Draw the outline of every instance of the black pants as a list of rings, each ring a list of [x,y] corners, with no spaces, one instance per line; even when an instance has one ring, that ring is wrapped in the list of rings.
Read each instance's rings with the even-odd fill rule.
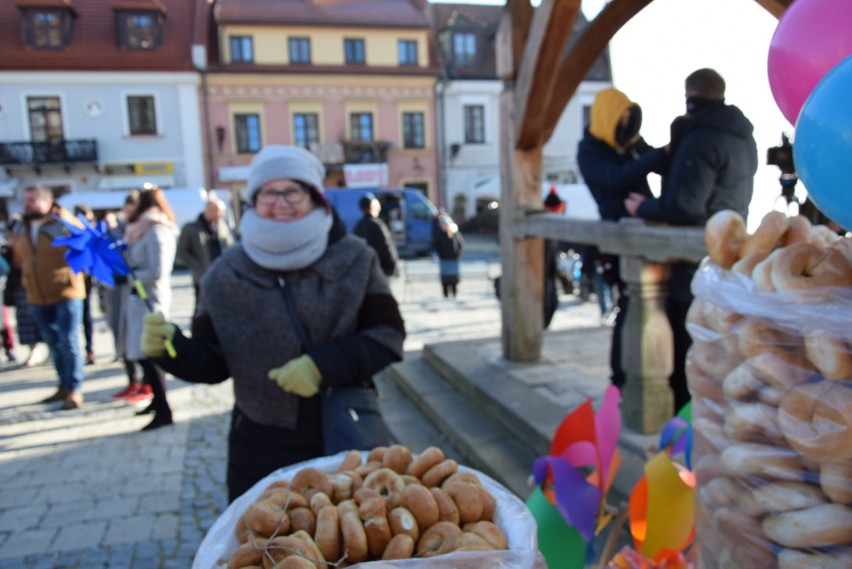
[[[298,423],[294,429],[289,429],[264,425],[254,422],[237,407],[233,408],[229,437],[227,479],[229,502],[233,501],[248,490],[261,479],[280,468],[304,461],[324,456],[321,424],[320,397],[299,400]]]
[[[86,355],[93,353],[93,324],[91,312],[91,299],[92,289],[90,288],[86,290],[86,295],[83,300],[82,307],[82,321],[84,333]]]
[[[162,413],[171,416],[171,410],[166,397],[165,375],[150,359],[140,359],[138,362],[143,371],[143,382],[151,386],[153,394],[152,406],[155,412],[159,414]]]
[[[457,296],[457,285],[454,283],[442,283],[443,297],[448,298],[451,294],[452,298]]]
[[[674,353],[674,365],[673,372],[669,379],[670,386],[674,394],[674,413],[680,410],[691,398],[687,385],[686,374],[686,358],[687,352],[692,342],[691,338],[686,329],[686,317],[691,301],[669,297],[666,304],[666,308],[673,335]]]
[[[618,388],[622,388],[626,380],[626,376],[623,368],[622,357],[622,332],[627,315],[629,303],[629,297],[624,292],[623,285],[619,285],[619,294],[617,306],[618,310],[614,324],[612,334],[610,358],[611,378],[612,384]]]

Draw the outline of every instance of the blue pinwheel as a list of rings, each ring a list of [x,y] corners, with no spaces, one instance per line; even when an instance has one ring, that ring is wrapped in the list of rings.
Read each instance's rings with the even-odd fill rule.
[[[52,245],[67,247],[65,256],[71,269],[76,273],[83,272],[109,286],[115,287],[113,275],[130,276],[138,295],[146,304],[149,310],[153,312],[153,307],[148,297],[146,289],[130,267],[123,253],[126,245],[113,237],[104,221],[99,222],[95,227],[81,214],[77,216],[83,227],[78,226],[58,216],[53,216],[67,228],[71,235],[58,237],[53,240]],[[165,340],[164,344],[169,355],[174,358],[176,353],[170,340]]]
[[[113,275],[126,275],[130,273],[130,269],[121,251],[123,244],[115,240],[109,232],[107,225],[104,220],[92,226],[82,214],[77,216],[84,227],[79,227],[59,216],[55,216],[69,231],[72,235],[55,238],[52,244],[56,246],[63,246],[67,247],[65,255],[69,265],[75,273],[83,272],[111,287],[115,286]]]

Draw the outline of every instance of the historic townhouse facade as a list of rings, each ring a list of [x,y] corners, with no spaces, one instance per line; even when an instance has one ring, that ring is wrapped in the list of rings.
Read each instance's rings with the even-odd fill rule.
[[[195,64],[203,61],[208,5],[206,0],[12,0],[0,3],[0,142],[0,191],[13,206],[27,187],[47,184],[58,194],[94,190],[124,189],[152,181],[165,187],[205,185],[201,136],[201,112],[198,95],[199,77]]]
[[[326,187],[384,186],[417,188],[439,203],[434,92],[436,73],[426,0],[368,0],[333,2],[282,0],[273,4],[259,0],[218,0],[213,10],[217,52],[203,78],[203,107],[207,109],[208,173],[215,187],[242,187],[248,162],[261,147],[268,144],[296,144],[309,149],[322,159],[327,169]]]
[[[496,72],[496,33],[504,6],[493,5],[451,4],[437,3],[431,5],[441,75],[436,90],[436,103],[438,108],[440,141],[439,163],[447,206],[459,219],[480,213],[500,198],[500,95],[504,87]],[[587,123],[587,113],[598,90],[611,86],[611,72],[607,53],[596,64],[566,108],[552,137],[543,150],[543,175],[545,183],[566,184],[578,182],[580,177],[576,161],[577,146]],[[580,13],[573,38],[577,38],[587,22]]]

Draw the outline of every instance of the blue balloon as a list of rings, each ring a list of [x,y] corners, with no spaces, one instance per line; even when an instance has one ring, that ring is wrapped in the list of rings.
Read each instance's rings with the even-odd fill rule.
[[[852,56],[848,56],[828,72],[815,87],[805,102],[797,120],[793,154],[796,169],[807,190],[809,197],[824,214],[847,230],[852,230]]]

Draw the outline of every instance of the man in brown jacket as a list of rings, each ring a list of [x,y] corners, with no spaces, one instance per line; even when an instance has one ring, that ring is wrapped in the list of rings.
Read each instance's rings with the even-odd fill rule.
[[[55,238],[69,235],[67,228],[53,217],[54,214],[75,222],[68,211],[56,206],[50,188],[29,188],[23,197],[24,222],[17,225],[12,236],[12,246],[15,265],[20,267],[22,272],[22,285],[26,291],[32,314],[42,336],[50,348],[60,384],[56,393],[43,401],[48,402],[62,401],[61,409],[66,410],[78,408],[82,405],[83,359],[80,348],[79,335],[82,319],[82,300],[85,296],[83,275],[74,273],[64,256],[67,247],[55,247],[51,244]]]

